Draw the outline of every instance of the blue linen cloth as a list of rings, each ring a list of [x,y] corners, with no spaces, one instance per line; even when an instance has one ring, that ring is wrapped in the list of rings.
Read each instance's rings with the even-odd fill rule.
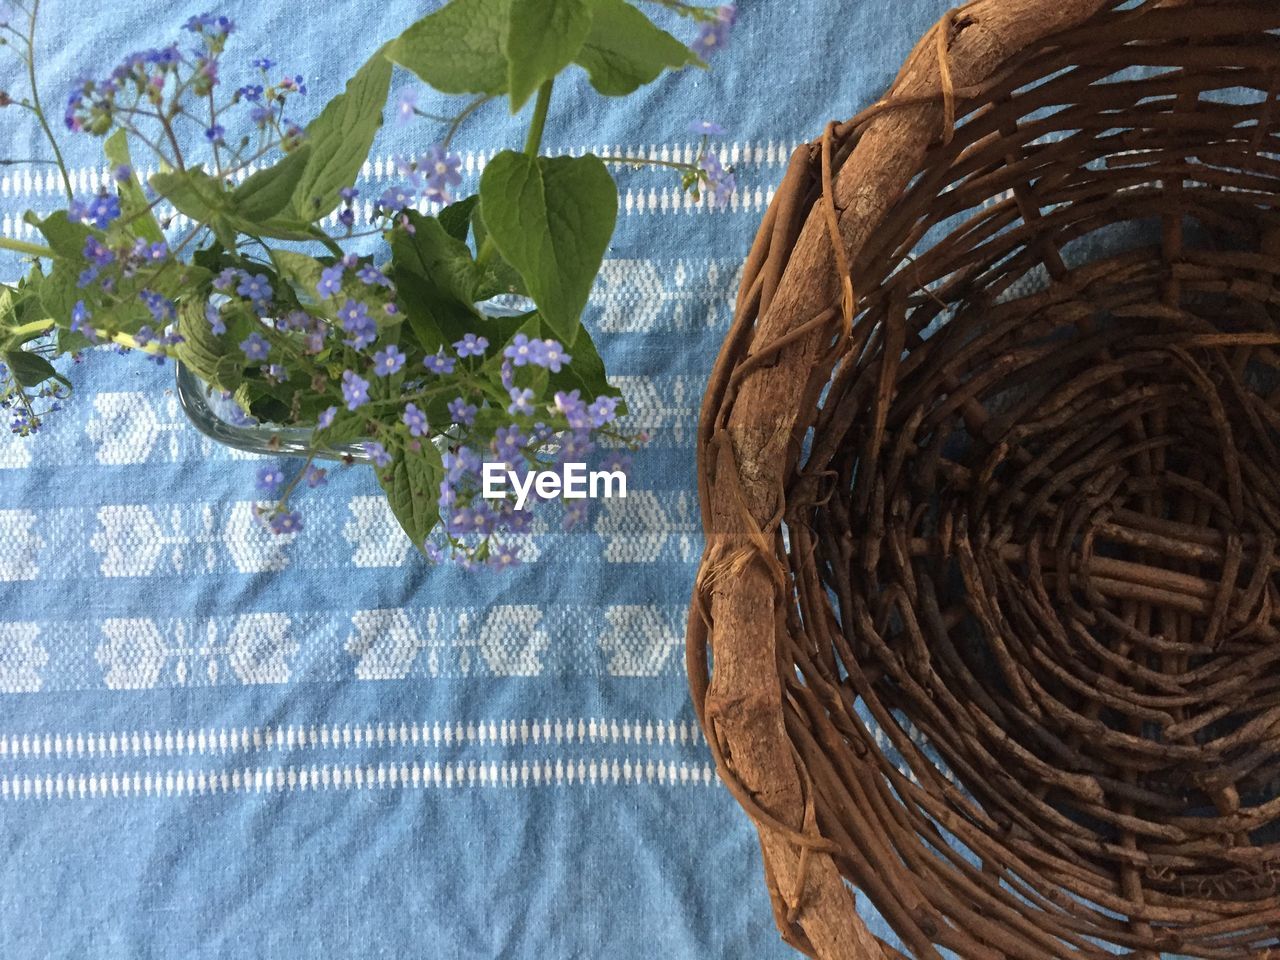
[[[17,958],[290,957],[569,958],[789,957],[773,926],[753,828],[717,779],[688,701],[681,648],[687,602],[701,547],[693,472],[694,423],[706,376],[729,322],[740,263],[793,147],[881,94],[917,37],[946,10],[947,2],[748,2],[711,71],[668,76],[629,100],[601,100],[580,79],[558,84],[547,149],[692,158],[691,120],[713,118],[731,131],[715,143],[739,183],[728,211],[709,211],[684,200],[669,173],[620,169],[620,223],[589,305],[588,322],[650,445],[636,458],[630,498],[598,507],[583,532],[538,532],[525,565],[499,576],[428,565],[395,528],[367,469],[332,470],[329,485],[302,498],[306,530],[282,541],[262,531],[251,516],[257,459],[211,444],[185,422],[172,391],[172,369],[95,352],[75,367],[76,394],[36,438],[0,437],[0,953]],[[223,10],[238,22],[223,73],[262,55],[305,77],[315,111],[380,44],[438,3],[236,2]],[[75,77],[104,74],[129,50],[168,44],[205,2],[44,2],[39,48],[42,97],[56,117]],[[0,166],[0,232],[30,238],[21,213],[55,209],[60,193],[47,165]],[[519,143],[523,126],[492,104],[458,138],[468,188],[493,149]],[[364,179],[365,191],[392,183],[392,155],[426,147],[441,131],[422,121],[384,130]],[[48,156],[29,113],[0,110],[7,159]],[[97,140],[63,137],[80,193],[91,193],[105,173]],[[0,89],[21,91],[24,74],[10,51],[0,48]],[[443,113],[457,104],[424,91],[421,106]],[[5,255],[0,276],[14,278],[22,265]]]

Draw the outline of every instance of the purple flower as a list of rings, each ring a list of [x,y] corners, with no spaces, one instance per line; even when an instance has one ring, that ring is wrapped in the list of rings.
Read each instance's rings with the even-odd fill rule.
[[[139,293],[139,297],[145,304],[155,320],[160,323],[166,323],[172,321],[176,316],[176,304],[171,300],[150,290],[143,289]]]
[[[730,30],[736,22],[737,15],[736,6],[731,4],[718,7],[715,19],[703,22],[700,26],[698,35],[691,47],[692,51],[699,56],[704,58],[726,46]]]
[[[321,413],[317,419],[317,429],[322,430],[327,429],[333,424],[337,411],[337,407],[330,406]]]
[[[353,186],[340,188],[339,194],[344,203],[349,205],[357,199],[360,193],[359,189]]]
[[[520,454],[527,441],[526,437],[521,433],[517,425],[512,424],[508,427],[498,429],[495,433],[493,448],[498,457],[505,460],[515,460]]]
[[[78,300],[74,306],[71,315],[70,330],[80,334],[91,342],[95,343],[99,340],[97,333],[90,323],[93,314],[86,306],[83,300]]]
[[[478,336],[472,333],[466,333],[461,341],[456,341],[453,345],[459,357],[481,356],[489,346],[489,341],[482,336]]]
[[[252,60],[251,65],[256,68],[263,71],[267,71],[276,65],[275,61],[267,58],[260,58]]]
[[[430,147],[420,162],[420,166],[426,173],[427,194],[429,198],[443,203],[449,201],[449,188],[460,184],[462,179],[460,174],[461,158],[456,154],[448,153],[443,146],[437,144]]]
[[[263,86],[259,84],[251,84],[240,87],[236,92],[236,96],[241,99],[249,102],[256,103],[261,100],[264,90]]]
[[[457,423],[469,426],[473,425],[478,411],[476,406],[467,404],[464,398],[459,397],[449,402],[448,409],[451,418]]]
[[[317,488],[323,485],[327,482],[327,471],[323,468],[312,466],[308,467],[304,475],[305,481],[310,488]]]
[[[343,328],[352,337],[344,342],[356,349],[362,349],[372,343],[376,338],[376,325],[368,314],[367,307],[361,302],[347,299],[338,311],[338,318]]]
[[[371,265],[366,265],[357,272],[357,276],[360,281],[367,285],[391,286],[391,281],[382,271]]]
[[[74,201],[68,207],[68,217],[77,222],[89,222],[99,229],[104,229],[122,214],[118,197],[112,194],[103,192],[96,195],[86,202]]]
[[[344,370],[342,376],[342,392],[348,411],[354,411],[369,401],[368,389],[370,383],[351,370]]]
[[[404,185],[389,187],[381,196],[378,202],[380,207],[387,211],[396,211],[409,206],[413,203],[415,196],[414,192]]]
[[[234,268],[228,267],[219,272],[212,282],[213,289],[223,293],[228,293],[233,287],[240,272]]]
[[[724,170],[718,157],[715,153],[709,152],[701,159],[700,166],[704,173],[704,178],[708,191],[708,202],[711,207],[728,207],[736,186],[735,177],[731,170]]]
[[[256,487],[267,495],[274,497],[285,482],[285,475],[279,467],[274,465],[268,465],[259,469],[256,480]]]
[[[223,311],[213,303],[205,303],[205,320],[209,321],[209,329],[220,337],[227,332],[227,324],[223,319]]]
[[[325,268],[321,272],[321,278],[317,285],[317,293],[322,300],[337,294],[340,290],[345,268],[340,264],[336,264]]]
[[[215,124],[205,130],[205,138],[212,143],[223,143],[225,136],[225,127],[220,124]]]
[[[422,437],[427,433],[428,425],[425,413],[412,403],[407,403],[402,418],[412,437]]]
[[[271,300],[273,292],[269,279],[265,274],[251,275],[245,272],[236,288],[238,294],[256,303],[261,303]]]
[[[239,344],[240,348],[248,360],[256,362],[266,360],[270,349],[268,341],[255,331]]]
[[[416,114],[418,99],[417,87],[407,86],[400,89],[397,96],[396,115],[397,124],[404,124],[413,120]]]
[[[86,239],[82,255],[98,267],[106,266],[115,261],[115,253],[91,233]]]
[[[508,390],[512,403],[507,407],[507,412],[512,415],[532,415],[534,411],[532,403],[535,392],[531,389],[522,389],[513,387]]]
[[[393,344],[374,354],[374,375],[382,377],[389,376],[399,372],[405,364],[405,355]]]
[[[524,366],[532,361],[536,364],[542,344],[540,340],[531,341],[524,333],[516,333],[511,342],[503,351],[503,356],[507,358],[517,367]]]
[[[600,396],[586,409],[591,418],[594,426],[599,427],[613,421],[616,417],[617,398],[605,396]]]
[[[363,445],[363,450],[377,468],[383,468],[391,464],[392,458],[381,443],[374,441],[366,441]]]
[[[542,342],[542,349],[537,351],[538,355],[531,361],[554,372],[560,372],[562,364],[570,362],[572,358],[564,352],[562,345],[557,340],[547,339]]]
[[[338,215],[338,219],[341,224],[348,228],[353,228],[355,221],[355,215],[354,210],[350,207],[345,207]]]
[[[495,569],[507,569],[520,565],[517,546],[504,543],[500,544],[494,543],[489,554],[488,564]]]
[[[724,135],[727,131],[719,124],[706,119],[692,122],[689,127],[690,132],[702,136],[719,136]]]
[[[271,531],[278,535],[294,534],[302,529],[303,523],[300,514],[295,511],[280,511],[273,515],[269,523]]]
[[[435,354],[427,356],[423,362],[424,367],[429,371],[436,374],[443,375],[452,374],[455,368],[456,362],[455,358],[445,355],[442,350]]]

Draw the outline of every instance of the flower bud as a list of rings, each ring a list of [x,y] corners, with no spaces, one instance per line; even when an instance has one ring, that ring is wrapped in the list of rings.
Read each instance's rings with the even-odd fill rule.
[[[6,107],[12,104],[13,102],[10,96],[6,91],[0,90],[0,108]]]

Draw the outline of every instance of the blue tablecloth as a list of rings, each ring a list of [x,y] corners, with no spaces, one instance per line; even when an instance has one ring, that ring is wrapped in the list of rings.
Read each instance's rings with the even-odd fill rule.
[[[705,378],[728,324],[739,264],[794,145],[879,95],[918,36],[944,11],[947,2],[745,2],[731,43],[709,71],[670,76],[628,101],[601,101],[582,82],[558,84],[549,149],[692,157],[691,119],[712,118],[731,130],[720,145],[739,183],[729,211],[693,207],[666,174],[620,170],[620,224],[589,308],[589,322],[650,446],[636,459],[630,498],[598,510],[584,532],[535,536],[536,556],[510,575],[472,574],[425,564],[394,526],[366,469],[335,471],[328,486],[304,498],[306,531],[285,542],[260,531],[251,514],[256,460],[209,443],[185,422],[171,389],[172,369],[99,353],[75,367],[76,396],[35,439],[0,436],[0,946],[6,957],[339,957],[521,958],[786,957],[768,907],[753,828],[715,777],[687,698],[681,647],[686,606],[701,547],[693,473],[694,425]],[[381,44],[432,3],[239,2],[227,11],[239,24],[224,70],[264,54],[306,78],[317,107]],[[168,43],[200,4],[45,0],[39,71],[45,99],[56,115],[75,76],[103,73],[128,50]],[[59,193],[45,166],[0,166],[0,232],[24,237],[23,210],[52,210]],[[521,127],[495,105],[461,135],[469,185],[484,151],[518,142]],[[386,183],[392,155],[434,141],[441,131],[426,123],[384,131],[366,181]],[[28,113],[0,110],[1,149],[17,160],[48,155]],[[65,140],[81,191],[91,191],[104,171],[95,139]],[[23,74],[10,53],[0,47],[0,89],[22,90]],[[450,102],[424,93],[423,108],[447,110]],[[21,268],[10,256],[0,263],[9,278]]]

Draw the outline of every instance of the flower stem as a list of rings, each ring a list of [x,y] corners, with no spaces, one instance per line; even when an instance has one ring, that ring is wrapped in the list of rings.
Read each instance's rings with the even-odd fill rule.
[[[69,203],[74,200],[70,177],[57,141],[49,125],[39,98],[35,60],[35,36],[40,0],[33,0],[29,20],[30,25],[27,40],[27,63],[33,110],[50,145],[62,178],[63,187]]]
[[[526,141],[524,152],[531,158],[536,157],[540,147],[548,113],[554,78],[549,78],[538,90],[533,116]]]
[[[54,256],[54,251],[48,247],[11,238],[0,236],[0,248],[37,257],[50,257]]]
[[[554,78],[549,78],[538,90],[533,116],[525,143],[524,152],[531,159],[536,158],[540,147],[547,119]],[[497,251],[491,236],[487,236],[477,254],[476,263],[482,267],[486,266]]]
[[[52,318],[38,321],[34,321],[6,330],[12,341],[24,341],[31,336],[48,331],[55,326],[55,322]]]

